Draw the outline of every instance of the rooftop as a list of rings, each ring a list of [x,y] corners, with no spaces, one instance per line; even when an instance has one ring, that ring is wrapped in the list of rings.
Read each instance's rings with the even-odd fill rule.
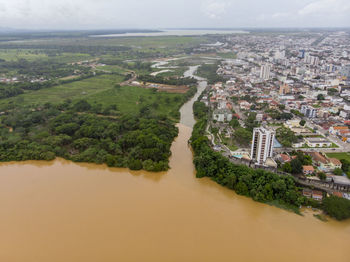
[[[344,185],[349,185],[350,187],[350,179],[346,178],[348,177],[342,176],[333,176],[333,179],[334,183]]]

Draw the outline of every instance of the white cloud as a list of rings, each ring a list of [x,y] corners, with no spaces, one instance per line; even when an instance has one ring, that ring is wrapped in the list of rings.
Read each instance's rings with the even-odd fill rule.
[[[350,11],[350,4],[349,0],[319,0],[311,3],[305,6],[301,9],[298,12],[299,15],[340,15],[345,14]]]
[[[329,27],[336,26],[350,26],[350,0],[225,0],[102,0],[0,0],[0,27],[32,29],[63,29],[132,28],[149,28],[210,27],[276,27],[291,26],[295,27],[302,26],[325,26]]]
[[[207,16],[212,19],[218,19],[227,12],[227,8],[230,6],[230,2],[220,1],[210,0],[212,1],[207,1],[203,4],[201,9],[203,13]]]
[[[290,16],[290,13],[284,12],[279,12],[272,14],[272,16],[270,17],[274,18],[278,18],[276,19],[281,18],[286,18]]]

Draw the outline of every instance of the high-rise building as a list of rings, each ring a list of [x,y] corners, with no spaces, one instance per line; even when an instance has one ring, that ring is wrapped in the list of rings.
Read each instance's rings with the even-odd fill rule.
[[[261,66],[260,77],[261,79],[268,80],[270,78],[270,74],[271,66],[268,64],[263,65]]]
[[[288,84],[285,84],[280,86],[279,94],[281,95],[285,95],[290,93],[290,88]]]
[[[264,165],[267,159],[268,158],[272,158],[273,154],[274,143],[275,137],[275,132],[272,130],[266,129],[265,127],[261,127],[259,128],[254,128],[253,136],[253,140],[252,144],[251,153],[252,160],[254,160],[257,164],[262,165]]]
[[[298,57],[303,59],[305,56],[305,50],[299,50]]]
[[[277,50],[275,53],[274,58],[278,60],[279,59],[284,59],[285,57],[285,51],[283,50],[284,51]]]
[[[317,109],[306,105],[302,105],[301,108],[301,113],[305,115],[306,117],[311,118],[316,118],[317,116],[317,111],[318,111]]]
[[[312,66],[317,66],[319,63],[319,58],[316,56],[311,55],[308,53],[306,53],[304,58],[304,62],[307,64],[314,65]]]
[[[346,65],[341,68],[341,74],[342,76],[348,78],[346,79],[350,80],[350,64]]]

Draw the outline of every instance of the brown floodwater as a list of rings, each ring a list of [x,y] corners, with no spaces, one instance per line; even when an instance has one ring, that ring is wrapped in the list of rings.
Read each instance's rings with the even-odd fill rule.
[[[83,262],[148,261],[152,262],[181,261],[309,261],[350,261],[350,221],[342,222],[331,220],[325,223],[314,218],[310,210],[301,216],[239,196],[232,191],[224,188],[206,178],[196,180],[192,154],[187,142],[191,134],[193,121],[189,116],[179,124],[179,136],[172,145],[171,170],[163,173],[132,172],[126,169],[108,168],[102,165],[84,164],[76,164],[61,159],[51,162],[38,162],[8,163],[0,165],[0,262]],[[191,107],[191,101],[181,109],[183,114]]]

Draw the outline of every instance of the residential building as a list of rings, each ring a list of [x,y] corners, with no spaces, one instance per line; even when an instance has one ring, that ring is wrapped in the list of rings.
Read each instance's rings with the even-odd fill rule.
[[[261,66],[260,74],[260,78],[265,80],[269,80],[270,79],[270,75],[271,67],[269,64],[266,64]]]
[[[306,117],[311,118],[316,118],[317,116],[317,109],[314,108],[310,106],[304,105],[302,105],[301,108],[301,113],[305,115]]]
[[[341,74],[342,76],[348,78],[346,79],[350,79],[350,64],[343,66],[341,70]]]
[[[312,190],[312,197],[313,199],[318,201],[322,201],[323,197],[323,195],[322,191]]]
[[[337,168],[341,168],[342,166],[340,161],[334,158],[328,158],[327,156],[317,152],[310,152],[309,154],[312,158],[313,162],[317,165],[319,170],[322,171],[327,172],[331,172],[335,169]]]
[[[329,133],[333,135],[340,135],[340,132],[344,130],[346,131],[350,131],[348,127],[349,126],[333,126],[329,128]]]
[[[228,122],[232,120],[233,115],[231,111],[226,109],[215,109],[213,113],[213,119],[219,122],[223,122],[227,121]]]
[[[305,165],[303,167],[303,174],[306,175],[310,175],[314,173],[315,171],[314,167],[313,166],[309,166]]]
[[[259,127],[261,128],[254,128],[253,136],[253,140],[251,150],[251,156],[254,161],[258,164],[260,165],[264,165],[267,159],[268,158],[272,158],[273,154],[273,149],[275,137],[275,132],[264,127]]]
[[[312,148],[325,147],[329,147],[333,144],[330,141],[324,138],[316,137],[308,137],[310,138],[305,138],[305,141],[308,146]]]
[[[279,94],[281,95],[285,95],[290,93],[291,91],[289,85],[285,84],[283,85],[281,85],[279,90]]]

